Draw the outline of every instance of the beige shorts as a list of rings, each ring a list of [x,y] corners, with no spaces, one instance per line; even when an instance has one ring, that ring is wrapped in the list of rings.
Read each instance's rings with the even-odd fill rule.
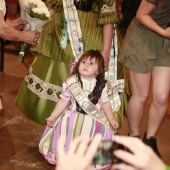
[[[170,67],[170,40],[166,39],[159,35],[151,31],[140,28],[132,21],[127,31],[118,60],[125,66],[131,69],[136,72],[143,73],[147,73],[151,71],[154,67],[155,66],[159,66]]]

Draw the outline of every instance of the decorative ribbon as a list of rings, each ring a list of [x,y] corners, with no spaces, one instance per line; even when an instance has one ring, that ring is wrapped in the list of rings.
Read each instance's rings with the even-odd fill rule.
[[[65,20],[64,25],[64,27],[62,37],[60,43],[60,47],[63,49],[65,49],[67,44],[68,35],[68,31],[67,20]]]
[[[78,60],[83,53],[83,42],[81,30],[80,26],[80,22],[78,17],[77,10],[74,4],[74,1],[72,0],[63,0],[63,6],[64,10],[65,18],[68,22],[68,30],[69,38],[71,45],[72,51],[76,61],[78,61]]]
[[[112,107],[113,112],[118,111],[121,105],[121,102],[119,92],[124,92],[124,79],[117,80],[117,64],[118,50],[117,33],[116,26],[114,23],[114,41],[112,41],[112,47],[110,53],[110,59],[109,63],[108,72],[106,72],[106,76],[105,76],[109,84],[109,94],[108,92],[110,102]]]
[[[96,120],[103,124],[109,128],[113,131],[113,128],[111,127],[109,122],[106,116],[94,105],[91,102],[85,94],[82,89],[79,83],[78,82],[76,75],[74,75],[72,76],[66,80],[66,82],[68,86],[68,87],[75,99],[83,110],[90,116],[94,118]]]

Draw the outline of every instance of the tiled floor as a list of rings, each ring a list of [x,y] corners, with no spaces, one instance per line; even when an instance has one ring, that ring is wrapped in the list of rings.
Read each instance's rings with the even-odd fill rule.
[[[14,43],[6,46],[5,55],[5,68],[3,73],[0,73],[0,95],[4,98],[2,99],[3,107],[3,111],[0,115],[0,170],[34,170],[38,169],[45,170],[54,170],[54,166],[49,165],[43,158],[38,151],[38,144],[41,136],[44,129],[44,126],[32,121],[25,116],[15,105],[15,99],[17,95],[18,91],[27,72],[29,67],[33,60],[33,58],[28,51],[25,57],[24,62],[19,62],[17,59],[18,55],[19,43]],[[165,162],[170,164],[170,116],[166,115],[166,116],[158,133],[157,132],[158,145],[162,154],[162,158]],[[142,137],[144,132],[145,132],[148,120],[148,108],[151,100],[150,96],[145,105],[143,117],[141,122],[140,131]],[[123,135],[127,135],[128,131],[128,127],[126,118],[124,118],[124,123],[122,127],[118,132]],[[170,114],[170,106],[168,112],[166,112]]]

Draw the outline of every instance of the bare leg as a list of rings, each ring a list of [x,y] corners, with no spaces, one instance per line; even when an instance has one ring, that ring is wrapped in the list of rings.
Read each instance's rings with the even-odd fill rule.
[[[156,133],[163,119],[167,109],[169,99],[170,85],[170,68],[168,67],[155,67],[152,72],[153,86],[153,101],[150,108],[149,114],[149,118],[147,134],[147,138],[149,138],[151,136],[155,136]]]
[[[138,135],[139,134],[138,129],[142,114],[144,104],[148,96],[149,92],[151,77],[151,72],[146,74],[137,73],[131,70],[130,69],[130,74],[132,91],[132,95],[129,101],[128,106],[128,113],[127,113],[130,130],[130,136]]]

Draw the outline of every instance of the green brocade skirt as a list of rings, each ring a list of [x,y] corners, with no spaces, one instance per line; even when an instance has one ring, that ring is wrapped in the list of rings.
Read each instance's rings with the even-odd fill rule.
[[[17,106],[30,118],[33,120],[42,124],[46,124],[46,118],[49,117],[55,106],[58,99],[59,98],[57,96],[61,93],[62,89],[62,84],[68,76],[68,74],[70,70],[70,64],[51,59],[46,57],[42,55],[36,56],[27,76],[26,77],[18,94],[16,101]]]

